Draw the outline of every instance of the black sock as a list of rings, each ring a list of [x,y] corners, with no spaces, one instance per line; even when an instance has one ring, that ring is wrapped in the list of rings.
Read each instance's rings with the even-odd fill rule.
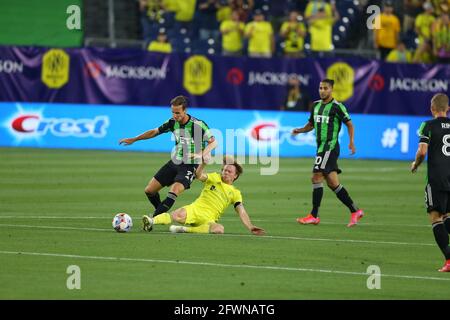
[[[338,198],[344,205],[348,207],[351,213],[355,212],[359,210],[357,206],[353,203],[353,201],[350,197],[346,189],[340,184],[337,188],[333,190]]]
[[[162,213],[167,212],[168,212],[175,202],[177,197],[177,196],[175,193],[169,192],[167,198],[159,204],[154,213],[153,216],[154,217]]]
[[[315,183],[317,184],[313,184],[313,188],[312,201],[313,207],[311,211],[311,215],[312,215],[316,218],[317,218],[319,209],[323,195],[323,183]]]
[[[156,210],[158,207],[161,203],[160,196],[158,192],[154,193],[146,193],[146,195],[149,200]]]
[[[449,218],[448,216],[444,218],[444,224],[445,228],[449,234],[450,232],[450,216]]]
[[[444,226],[443,222],[437,222],[432,224],[433,231],[436,242],[444,255],[446,260],[450,259],[450,258],[449,235],[447,231]]]

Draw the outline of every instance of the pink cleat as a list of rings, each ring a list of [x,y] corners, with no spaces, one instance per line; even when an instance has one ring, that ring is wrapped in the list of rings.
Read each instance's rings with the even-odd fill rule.
[[[361,210],[359,210],[351,214],[351,218],[349,224],[348,223],[347,227],[351,227],[357,224],[360,219],[364,216],[364,212]]]
[[[450,272],[450,258],[449,261],[448,259],[442,268],[437,271],[442,272]]]
[[[313,215],[309,214],[306,217],[302,218],[297,218],[296,221],[301,224],[309,224],[318,225],[320,222],[320,218],[315,218]]]

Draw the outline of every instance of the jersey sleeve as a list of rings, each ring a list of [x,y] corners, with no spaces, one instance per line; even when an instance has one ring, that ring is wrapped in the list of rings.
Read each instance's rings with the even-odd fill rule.
[[[200,124],[202,131],[203,142],[204,141],[209,141],[213,136],[210,130],[210,129],[207,124],[203,121],[201,121]]]
[[[237,189],[235,189],[234,192],[233,198],[232,202],[235,207],[239,204],[241,204],[243,201],[241,192]]]
[[[350,116],[346,108],[342,103],[338,103],[337,106],[337,112],[336,112],[338,119],[345,123],[351,120]]]
[[[419,137],[419,143],[424,143],[429,144],[430,138],[430,130],[429,126],[427,122],[423,122],[420,127],[418,131]]]
[[[165,123],[158,127],[159,134],[166,133],[170,131],[173,131],[174,125],[174,120],[172,119],[170,119],[165,122]]]
[[[313,106],[311,109],[310,116],[308,120],[308,122],[312,125],[314,125],[314,111],[315,107]]]

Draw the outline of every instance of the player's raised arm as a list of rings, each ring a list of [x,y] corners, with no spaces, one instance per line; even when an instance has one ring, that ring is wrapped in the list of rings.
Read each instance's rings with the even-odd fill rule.
[[[137,141],[142,140],[144,140],[152,138],[158,135],[159,134],[159,130],[160,129],[156,128],[147,131],[133,138],[125,138],[120,140],[119,143],[121,145],[130,145]]]
[[[238,214],[242,222],[246,227],[249,231],[255,235],[263,235],[265,234],[265,230],[261,228],[257,227],[252,224],[248,215],[242,203],[237,203],[239,204],[235,205],[235,210]]]
[[[354,128],[353,124],[351,120],[344,122],[347,128],[349,137],[349,148],[351,151],[351,155],[355,154],[356,152],[355,144],[354,143]]]
[[[204,171],[206,164],[205,162],[202,162],[197,168],[195,172],[195,177],[200,181],[205,182],[207,180],[208,176]]]
[[[297,134],[309,132],[313,130],[314,128],[313,124],[312,124],[309,122],[307,122],[303,127],[299,128],[294,128],[291,133],[293,135],[297,135]]]
[[[208,145],[205,148],[202,153],[202,156],[206,162],[208,162],[211,156],[211,152],[216,148],[218,144],[213,135],[208,141]]]

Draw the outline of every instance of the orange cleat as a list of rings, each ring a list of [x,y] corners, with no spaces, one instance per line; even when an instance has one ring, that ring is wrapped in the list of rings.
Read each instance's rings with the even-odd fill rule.
[[[316,218],[310,214],[309,213],[306,217],[302,218],[297,218],[296,221],[301,224],[309,224],[318,225],[320,222],[320,218]]]
[[[449,261],[448,259],[442,268],[437,271],[442,272],[450,272],[450,258]]]
[[[351,227],[357,224],[360,219],[364,216],[364,212],[361,210],[359,210],[351,214],[351,218],[349,224],[348,223],[347,227]]]

